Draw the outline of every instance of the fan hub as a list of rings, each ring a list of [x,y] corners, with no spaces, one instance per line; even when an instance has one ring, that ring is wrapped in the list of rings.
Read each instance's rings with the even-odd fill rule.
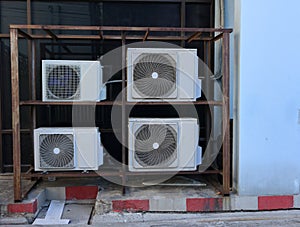
[[[158,149],[159,147],[159,145],[156,141],[155,143],[153,143],[152,147],[153,145],[153,149]]]
[[[153,79],[157,79],[159,75],[158,74],[157,72],[153,72],[151,75],[151,76]]]
[[[58,154],[61,152],[59,148],[58,149],[57,147],[53,149],[53,153],[57,155]]]

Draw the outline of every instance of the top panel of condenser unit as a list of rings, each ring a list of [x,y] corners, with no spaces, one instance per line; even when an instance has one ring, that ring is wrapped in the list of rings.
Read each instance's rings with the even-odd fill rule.
[[[46,63],[59,64],[71,64],[86,63],[91,63],[89,64],[95,63],[100,65],[100,61],[94,60],[93,61],[89,60],[42,60],[42,63]]]
[[[50,127],[41,127],[43,128],[39,128],[35,129],[36,132],[45,133],[49,133],[49,130],[50,128],[53,133],[62,133],[79,132],[89,132],[93,131],[94,132],[98,132],[98,128],[96,127]]]
[[[175,48],[128,48],[127,51],[127,53],[133,53],[135,52],[140,53],[144,52],[145,53],[175,53],[186,52],[188,51],[194,54],[197,54],[197,49],[193,49]]]

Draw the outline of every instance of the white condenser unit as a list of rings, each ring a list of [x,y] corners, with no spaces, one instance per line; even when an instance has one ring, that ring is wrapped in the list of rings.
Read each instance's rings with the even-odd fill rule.
[[[99,166],[103,164],[103,148],[101,144],[100,133],[97,128],[93,127],[87,128],[81,128],[39,128],[34,130],[34,153],[35,171],[64,171],[81,170],[85,171],[90,170],[98,170]]]
[[[196,170],[197,166],[201,163],[202,150],[200,146],[198,146],[199,134],[199,129],[197,119],[191,118],[170,118],[166,119],[134,118],[129,118],[129,171],[135,172],[174,171],[191,171]]]
[[[127,53],[127,100],[130,102],[154,102],[165,101],[169,102],[188,101],[194,101],[199,97],[201,97],[201,81],[198,77],[198,64],[197,49],[169,49],[165,48],[161,49],[157,48],[128,48]]]
[[[89,101],[97,101],[104,100],[106,95],[105,92],[101,92],[103,86],[102,71],[102,67],[99,61],[85,61],[63,60],[42,60],[42,100],[49,102],[64,102]]]

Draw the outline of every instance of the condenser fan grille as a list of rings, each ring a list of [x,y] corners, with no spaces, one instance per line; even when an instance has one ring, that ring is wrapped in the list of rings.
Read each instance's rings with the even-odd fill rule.
[[[135,149],[134,156],[136,161],[143,167],[167,167],[171,165],[177,158],[177,133],[171,125],[165,124],[148,124],[146,125],[142,125],[135,133]]]
[[[50,99],[78,99],[80,95],[80,67],[76,65],[47,65],[46,67],[47,83],[47,97]]]
[[[133,75],[134,84],[134,88],[138,94],[145,98],[160,98],[167,97],[171,94],[176,90],[176,63],[170,55],[166,54],[154,54],[149,53],[145,54],[141,54],[134,64]]]
[[[41,168],[74,168],[74,152],[73,135],[71,134],[43,134],[39,136],[40,144],[40,164]]]

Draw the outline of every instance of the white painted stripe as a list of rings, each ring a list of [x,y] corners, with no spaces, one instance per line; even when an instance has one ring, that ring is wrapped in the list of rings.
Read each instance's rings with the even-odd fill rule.
[[[162,196],[156,196],[158,197],[154,197],[149,200],[149,211],[186,211],[186,198],[176,197],[171,197],[167,198]]]
[[[70,220],[66,219],[60,219],[62,215],[64,209],[65,203],[64,201],[56,200],[52,200],[49,207],[45,217],[45,219],[36,219],[33,224],[34,225],[54,225],[67,224],[71,221]]]
[[[300,208],[300,195],[294,195],[294,199],[293,197],[294,202],[294,206],[292,207],[296,208]]]
[[[230,210],[234,211],[235,210],[258,210],[258,196],[230,196]]]

